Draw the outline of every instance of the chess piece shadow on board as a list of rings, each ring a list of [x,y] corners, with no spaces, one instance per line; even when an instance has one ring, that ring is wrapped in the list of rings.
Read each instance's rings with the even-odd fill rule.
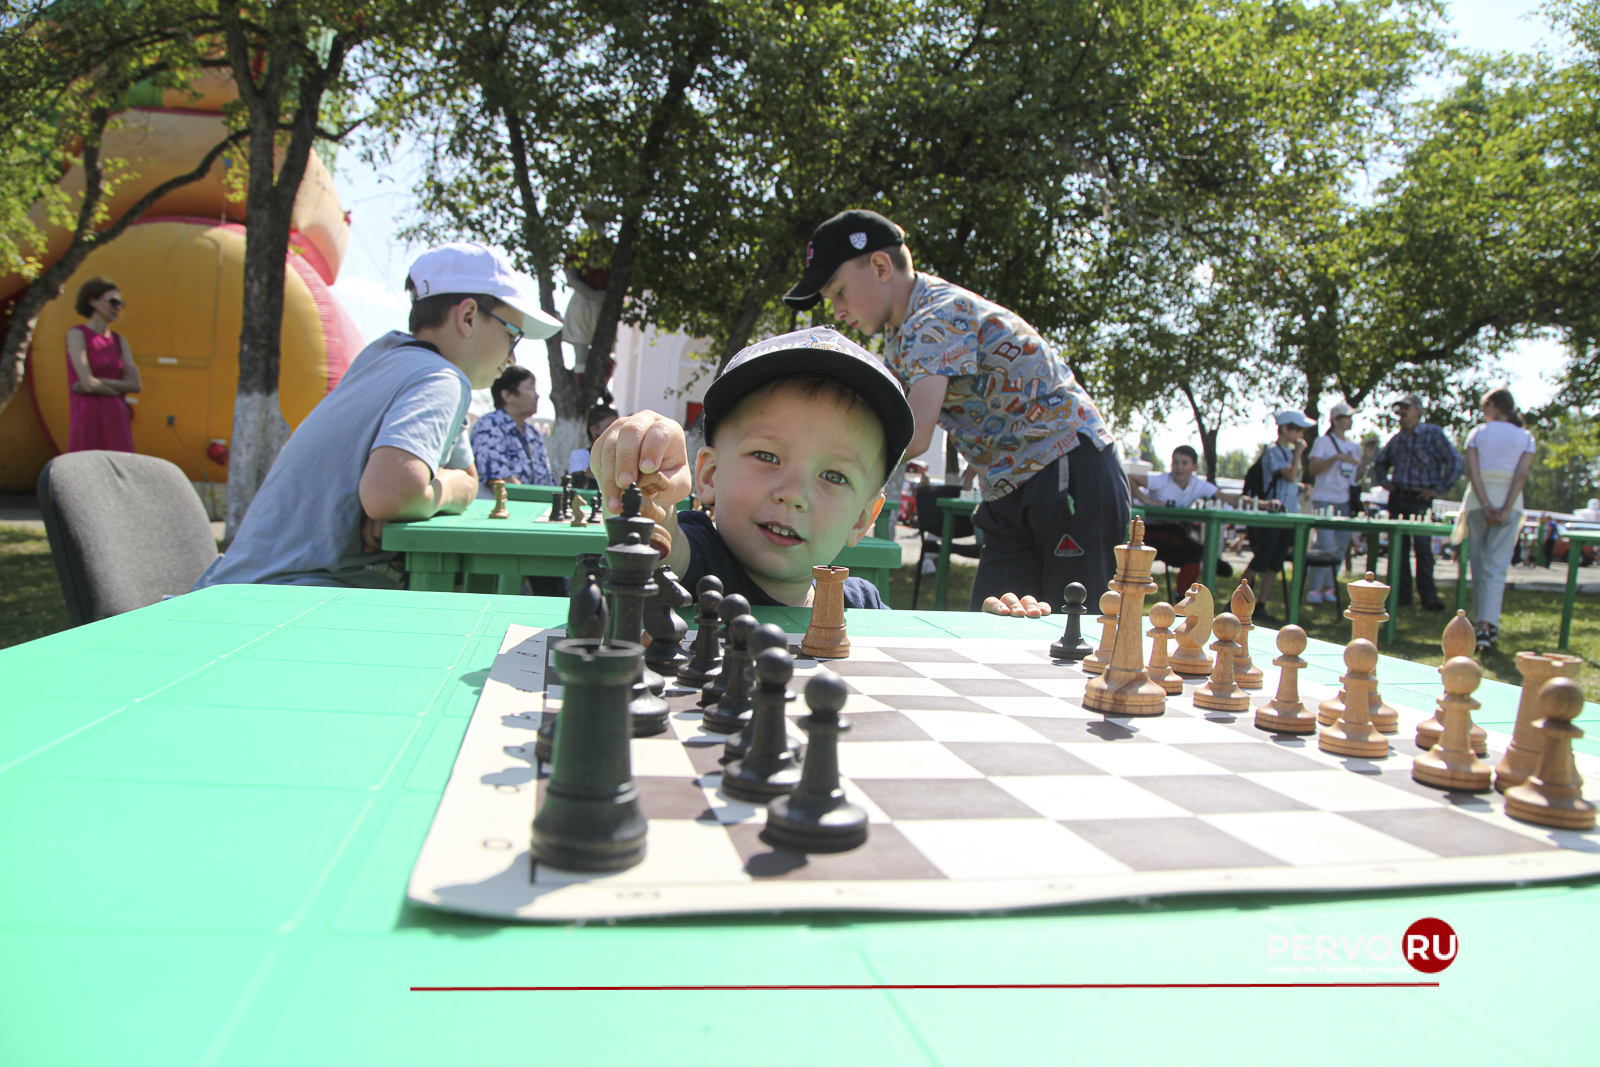
[[[1459,610],[1444,630],[1441,641],[1444,660],[1440,668],[1442,674],[1444,664],[1461,657],[1470,657],[1476,649],[1476,634],[1471,621],[1463,610]],[[1440,697],[1434,715],[1420,723],[1416,728],[1415,745],[1426,753],[1441,741],[1444,729],[1444,699]],[[1480,757],[1487,755],[1487,730],[1475,724],[1471,727],[1470,739],[1473,752]]]

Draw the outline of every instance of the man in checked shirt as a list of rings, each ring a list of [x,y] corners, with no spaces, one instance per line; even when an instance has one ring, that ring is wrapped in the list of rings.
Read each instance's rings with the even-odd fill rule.
[[[1388,510],[1394,518],[1429,514],[1432,500],[1447,494],[1464,471],[1464,458],[1439,427],[1421,422],[1425,411],[1417,394],[1408,394],[1395,402],[1392,409],[1401,421],[1401,428],[1380,451],[1374,464],[1374,481],[1389,490]],[[1431,611],[1443,610],[1445,605],[1438,595],[1433,575],[1434,561],[1430,536],[1410,536],[1416,556],[1416,589],[1424,609]],[[1398,603],[1405,607],[1411,603],[1410,552],[1403,545],[1399,556]]]

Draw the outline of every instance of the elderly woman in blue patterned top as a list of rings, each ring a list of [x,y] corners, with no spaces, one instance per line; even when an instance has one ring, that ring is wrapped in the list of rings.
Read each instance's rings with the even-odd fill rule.
[[[472,428],[470,438],[482,485],[486,486],[494,479],[504,479],[507,483],[554,485],[556,480],[551,475],[542,435],[526,426],[526,422],[537,410],[539,398],[536,381],[531,371],[521,365],[511,365],[490,387],[495,410],[478,419]]]

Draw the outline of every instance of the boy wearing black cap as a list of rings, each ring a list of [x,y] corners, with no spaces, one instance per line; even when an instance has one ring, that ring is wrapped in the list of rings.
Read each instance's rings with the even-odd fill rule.
[[[1019,316],[943,279],[914,271],[901,228],[875,212],[851,209],[821,224],[806,247],[806,273],[784,298],[791,307],[805,311],[826,297],[836,318],[868,335],[886,333],[886,364],[907,387],[916,425],[908,453],[916,455],[928,448],[936,422],[950,434],[967,461],[985,470],[986,498],[972,518],[985,537],[972,596],[972,609],[1018,615],[1031,597],[1045,604],[1058,598],[1068,582],[1081,582],[1093,597],[1108,586],[1116,568],[1112,548],[1126,537],[1130,510],[1128,485],[1111,437],[1095,405],[1051,346]]]
[[[617,420],[594,444],[591,465],[613,513],[620,507],[620,490],[644,475],[657,474],[666,484],[651,497],[668,510],[661,521],[673,538],[667,561],[691,589],[705,573],[718,576],[726,593],[740,593],[754,605],[808,605],[812,598],[812,566],[829,564],[842,548],[855,544],[870,530],[884,502],[882,487],[897,466],[915,427],[911,410],[897,381],[873,356],[830,328],[796,331],[742,349],[709,387],[704,402],[705,447],[699,450],[691,473],[682,426],[649,410]],[[877,588],[854,576],[845,582],[846,607],[886,608]],[[672,509],[693,488],[715,516]]]

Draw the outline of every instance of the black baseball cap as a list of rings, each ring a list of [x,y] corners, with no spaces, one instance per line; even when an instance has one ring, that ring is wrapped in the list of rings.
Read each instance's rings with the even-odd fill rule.
[[[816,228],[806,247],[805,270],[801,278],[782,299],[795,310],[809,310],[821,300],[821,291],[845,262],[874,251],[904,244],[903,230],[883,216],[870,210],[851,209],[834,216]]]
[[[833,379],[850,388],[874,411],[884,429],[886,450],[886,479],[898,464],[914,433],[915,419],[900,383],[876,357],[832,328],[820,327],[782,334],[743,348],[713,381],[705,394],[703,412],[705,440],[712,442],[717,424],[747,395],[778,379],[807,376]]]

